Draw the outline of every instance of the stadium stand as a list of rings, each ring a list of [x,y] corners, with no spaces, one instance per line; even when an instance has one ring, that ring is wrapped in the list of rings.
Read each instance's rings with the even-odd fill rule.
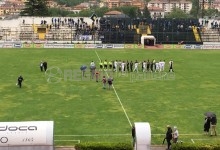
[[[132,19],[127,17],[110,17],[96,18],[96,20],[93,20],[89,17],[74,17],[70,18],[64,17],[59,18],[45,17],[20,17],[8,20],[6,19],[0,20],[0,40],[7,41],[39,41],[54,42],[77,43],[127,43],[140,44],[142,34],[143,35],[153,35],[156,39],[157,44],[175,44],[179,43],[190,44],[198,44],[206,41],[219,42],[220,40],[219,36],[220,34],[220,23],[215,20],[211,20],[207,21],[195,19],[177,19],[159,18],[155,20],[143,18]]]
[[[9,41],[27,41],[25,40],[32,41],[55,41],[78,42],[83,41],[85,42],[87,40],[92,42],[97,39],[98,41],[98,37],[99,36],[95,37],[96,33],[92,31],[99,26],[97,22],[94,23],[90,18],[78,18],[80,17],[72,18],[67,18],[63,17],[61,18],[43,17],[45,18],[39,17],[21,17],[17,18],[8,20],[0,20],[0,40]]]
[[[156,38],[158,43],[161,44],[176,44],[181,42],[182,41],[186,44],[192,44],[201,43],[200,37],[199,30],[197,32],[195,36],[195,33],[193,31],[194,26],[195,28],[200,26],[199,21],[196,19],[178,19],[172,18],[174,19],[169,19],[159,18],[161,19],[154,20],[153,19],[151,23],[152,25],[152,36],[153,34]]]
[[[201,36],[201,40],[204,42],[220,42],[220,18],[209,19],[207,18],[203,18],[199,19],[199,21],[201,25],[200,31]]]

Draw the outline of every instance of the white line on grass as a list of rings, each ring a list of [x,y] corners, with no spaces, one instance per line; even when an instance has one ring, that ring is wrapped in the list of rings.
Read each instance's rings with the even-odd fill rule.
[[[121,106],[128,121],[131,127],[132,125],[132,124],[126,112],[126,110],[125,110],[120,98],[119,97],[117,93],[113,84],[112,83],[112,87],[119,102]],[[95,51],[95,52],[99,60],[100,62],[101,60],[96,50]],[[105,70],[105,72],[108,78],[110,76],[108,74]]]
[[[90,135],[56,135],[54,136],[61,137],[81,137],[79,136],[84,137],[93,137],[97,136],[95,137],[104,136],[129,136],[132,134],[92,134]]]
[[[101,136],[99,137],[104,136],[129,136],[132,134],[86,134],[88,135],[84,134],[86,135],[53,135],[59,137],[59,136],[62,137],[62,136],[65,137],[78,137],[76,136],[81,137],[79,136],[84,137],[93,137],[97,136],[95,137]],[[202,135],[204,134],[181,134],[181,136],[195,136]],[[153,136],[163,136],[166,134],[150,134]]]
[[[56,141],[68,141],[72,142],[77,141],[75,142],[80,143],[80,140],[53,140]]]
[[[195,136],[204,135],[202,134],[182,134],[180,135],[187,136]],[[154,135],[166,135],[164,134],[151,134]]]
[[[195,143],[195,140],[200,141],[209,140],[211,139],[191,139],[192,143]]]

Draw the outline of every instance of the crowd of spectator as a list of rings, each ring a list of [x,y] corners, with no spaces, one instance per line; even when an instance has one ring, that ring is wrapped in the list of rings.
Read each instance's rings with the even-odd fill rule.
[[[210,24],[210,28],[212,29],[216,29],[220,28],[220,20],[214,20],[216,19],[210,20],[206,19],[202,19],[201,21],[201,25],[204,27],[209,27],[209,23]]]
[[[88,18],[72,17],[67,18],[65,17],[57,17],[59,18],[52,17],[51,21],[41,20],[40,24],[45,24],[48,29],[59,30],[65,27],[71,29],[73,34],[74,35],[70,36],[77,40],[93,40],[95,34],[99,40],[103,40],[108,43],[111,43],[115,41],[115,37],[122,42],[128,38],[132,38],[132,40],[126,40],[130,42],[133,40],[135,35],[137,35],[136,29],[141,25],[145,28],[149,26],[152,34],[160,36],[159,33],[164,38],[161,40],[167,41],[172,40],[169,38],[174,36],[172,34],[187,33],[186,36],[192,32],[192,28],[196,26],[199,30],[201,26],[210,23],[205,20],[201,22],[197,19],[176,19],[174,18],[170,19],[166,18],[152,19],[143,19],[135,18],[137,19],[123,18],[97,18],[88,20]],[[214,20],[211,24],[213,28],[219,28],[220,23]],[[93,38],[83,38],[87,36],[91,37]]]

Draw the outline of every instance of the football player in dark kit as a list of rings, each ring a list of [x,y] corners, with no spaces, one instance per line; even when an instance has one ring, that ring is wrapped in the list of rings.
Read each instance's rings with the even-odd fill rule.
[[[169,63],[170,67],[169,68],[169,72],[174,72],[173,67],[173,60],[170,60]]]
[[[47,61],[43,62],[43,65],[44,71],[47,71],[47,62],[45,62]]]
[[[133,62],[131,60],[130,65],[130,70],[132,73],[133,69]]]
[[[127,71],[129,72],[129,68],[130,64],[128,60],[127,61],[126,63],[127,67]]]
[[[149,73],[150,70],[150,66],[151,64],[148,58],[147,63],[147,70]]]
[[[152,73],[154,70],[154,64],[152,60],[150,63],[150,69]]]
[[[21,88],[22,87],[22,83],[24,79],[22,79],[24,78],[20,75],[17,80],[18,80],[18,81],[17,85]]]

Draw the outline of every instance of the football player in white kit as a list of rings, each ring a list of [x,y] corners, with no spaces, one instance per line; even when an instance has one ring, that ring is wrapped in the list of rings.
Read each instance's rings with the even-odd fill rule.
[[[134,64],[134,68],[133,72],[136,72],[134,71],[138,72],[138,66],[139,64],[137,60],[136,60]]]
[[[159,62],[155,62],[155,72],[159,72],[160,68]]]
[[[125,71],[125,64],[127,64],[123,61],[122,60],[121,67],[121,72],[124,73]]]
[[[117,72],[117,67],[118,63],[116,59],[114,62],[114,71]]]
[[[147,64],[145,60],[143,63],[143,72],[146,72],[146,66]]]

